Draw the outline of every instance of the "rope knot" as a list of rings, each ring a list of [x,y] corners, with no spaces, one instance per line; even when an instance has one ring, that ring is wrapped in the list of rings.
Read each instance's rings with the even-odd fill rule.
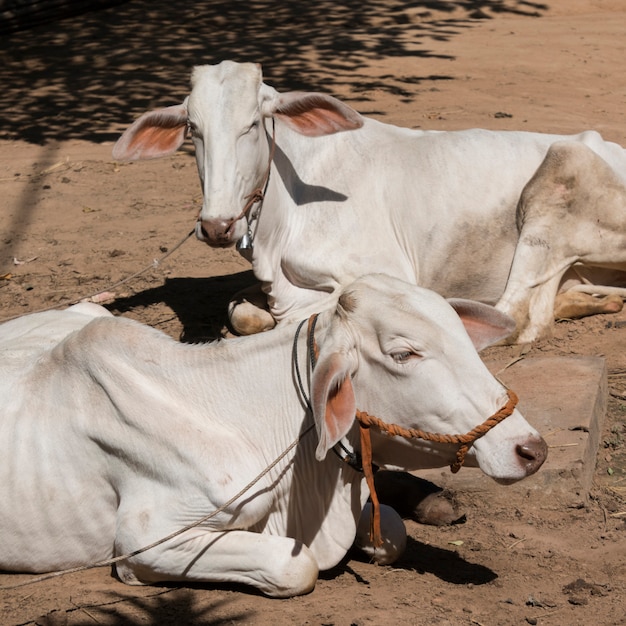
[[[261,202],[264,198],[264,192],[262,188],[258,187],[245,197],[248,201],[246,205],[247,208],[258,202]]]

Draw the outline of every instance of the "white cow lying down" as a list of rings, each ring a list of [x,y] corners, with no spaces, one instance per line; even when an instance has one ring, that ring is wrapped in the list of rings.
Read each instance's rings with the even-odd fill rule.
[[[270,333],[203,345],[181,344],[156,330],[128,319],[114,317],[96,305],[77,305],[68,310],[32,314],[0,325],[0,570],[42,572],[86,564],[139,549],[207,515],[230,500],[314,422],[317,429],[306,433],[296,447],[252,488],[215,517],[164,544],[116,564],[120,579],[131,584],[165,581],[233,581],[252,585],[271,596],[289,596],[313,590],[319,570],[336,565],[354,542],[359,516],[369,494],[362,475],[330,451],[340,441],[349,449],[360,449],[355,407],[397,425],[451,434],[468,432],[504,406],[508,393],[483,364],[475,350],[500,339],[513,328],[511,319],[489,306],[460,300],[450,302],[460,315],[439,295],[381,274],[362,277],[344,291],[336,307],[321,313],[314,333],[320,355],[312,374],[308,372],[307,333],[301,332],[293,353],[295,326],[287,324]],[[536,472],[547,456],[546,443],[516,409],[470,448],[467,460],[498,481],[508,484]],[[457,446],[389,436],[371,427],[373,462],[386,469],[440,467],[454,460]],[[383,514],[384,553],[398,551],[406,536],[395,529],[392,509]],[[311,399],[312,415],[297,383],[296,371],[301,372],[302,388]]]
[[[339,290],[361,274],[380,271],[434,290],[446,297],[465,297],[493,304],[516,319],[517,330],[510,339],[525,343],[551,331],[556,292],[573,286],[592,293],[607,293],[593,285],[626,286],[626,154],[621,146],[604,141],[595,131],[569,136],[517,132],[492,132],[478,129],[456,132],[409,130],[366,118],[339,100],[321,93],[280,93],[262,82],[261,66],[225,61],[215,66],[200,66],[193,69],[191,94],[182,104],[144,114],[124,132],[113,149],[115,159],[153,158],[169,154],[179,148],[190,130],[205,197],[197,226],[197,236],[212,246],[252,245],[251,258],[254,274],[260,280],[270,311],[252,305],[253,296],[236,297],[230,306],[232,326],[243,335],[272,327],[276,321],[299,319],[336,301]],[[621,310],[623,300],[615,294],[602,301],[588,294],[582,303],[565,300],[563,312],[556,311],[557,317]],[[264,203],[250,206],[267,182]]]

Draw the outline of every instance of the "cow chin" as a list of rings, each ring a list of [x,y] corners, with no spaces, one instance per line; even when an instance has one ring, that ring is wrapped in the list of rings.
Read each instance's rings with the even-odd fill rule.
[[[216,249],[222,249],[232,247],[235,243],[234,241],[232,242],[223,243],[219,242],[213,242],[206,240],[205,242],[210,247]]]
[[[521,480],[526,477],[524,476],[520,478],[502,478],[494,477],[493,480],[500,485],[507,486],[507,485],[511,485]]]

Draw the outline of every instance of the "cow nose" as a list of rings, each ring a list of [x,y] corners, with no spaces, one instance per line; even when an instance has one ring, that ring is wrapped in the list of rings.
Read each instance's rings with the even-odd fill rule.
[[[516,452],[522,465],[524,467],[527,477],[533,474],[540,468],[547,458],[548,450],[547,444],[543,438],[528,439],[524,444],[518,444],[516,448]]]
[[[196,232],[199,239],[206,242],[210,245],[219,246],[231,245],[233,243],[232,230],[233,220],[213,219],[211,220],[199,220]]]

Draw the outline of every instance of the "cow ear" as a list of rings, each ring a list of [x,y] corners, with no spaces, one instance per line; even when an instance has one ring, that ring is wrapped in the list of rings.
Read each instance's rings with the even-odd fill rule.
[[[181,104],[145,113],[129,126],[115,144],[113,148],[112,155],[115,160],[134,160],[158,158],[172,154],[182,145],[185,139],[187,127],[187,112],[186,103]]]
[[[321,461],[325,458],[328,451],[343,437],[347,434],[355,419],[356,405],[350,374],[349,359],[344,353],[334,353],[324,359],[320,359],[314,371],[312,382],[312,398],[313,412],[319,438],[319,442],[316,452],[316,458]]]
[[[294,131],[309,137],[315,137],[332,134],[337,132],[358,129],[363,125],[364,121],[361,115],[352,108],[333,97],[322,93],[289,92],[278,94],[271,102],[271,114],[277,117]]]
[[[470,300],[460,299],[448,299],[448,303],[454,308],[463,323],[468,334],[477,351],[481,350],[496,343],[512,334],[516,327],[514,319],[506,314],[489,305]]]

